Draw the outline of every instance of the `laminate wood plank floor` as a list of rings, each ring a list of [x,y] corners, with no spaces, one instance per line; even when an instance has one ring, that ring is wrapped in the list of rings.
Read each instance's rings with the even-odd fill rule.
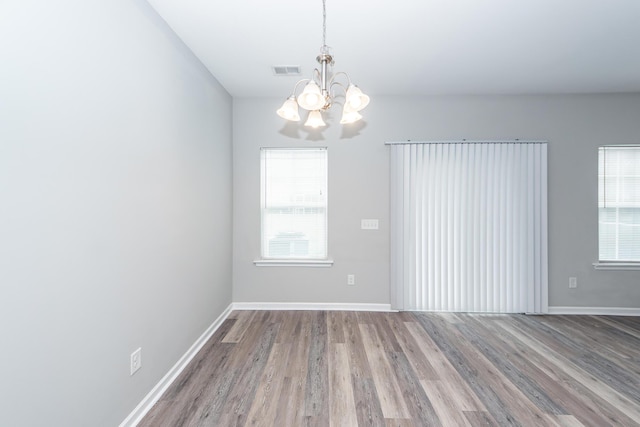
[[[571,427],[640,426],[640,318],[607,316],[541,316],[419,313],[407,312],[393,313],[302,311],[238,311],[231,314],[140,423],[140,427],[249,426],[381,426],[388,427],[425,426],[532,426]]]

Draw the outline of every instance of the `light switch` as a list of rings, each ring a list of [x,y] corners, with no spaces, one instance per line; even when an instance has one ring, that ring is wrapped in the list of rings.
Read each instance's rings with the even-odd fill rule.
[[[378,219],[362,219],[361,222],[361,229],[368,230],[377,230],[379,227]]]

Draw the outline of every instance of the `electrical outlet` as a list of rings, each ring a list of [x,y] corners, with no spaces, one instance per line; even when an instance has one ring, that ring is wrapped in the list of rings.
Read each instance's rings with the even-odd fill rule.
[[[574,289],[572,288],[577,288],[577,277],[570,277],[569,280],[569,288]]]
[[[354,274],[351,274],[347,275],[347,285],[353,286],[354,284],[355,286],[355,276]]]
[[[130,375],[132,375],[140,369],[142,365],[142,361],[141,348],[139,348],[133,352],[130,357]]]

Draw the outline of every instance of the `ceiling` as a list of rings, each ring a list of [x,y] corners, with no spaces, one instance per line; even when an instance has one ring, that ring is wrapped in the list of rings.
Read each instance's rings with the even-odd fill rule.
[[[334,72],[345,71],[366,93],[376,95],[525,94],[626,92],[640,92],[640,0],[327,0],[326,41],[335,60]],[[269,2],[262,0],[147,0],[233,97],[274,96],[287,98],[298,79],[309,77],[318,65],[315,60],[322,44],[322,0],[280,0]],[[273,65],[301,65],[302,77],[276,76],[271,69]]]

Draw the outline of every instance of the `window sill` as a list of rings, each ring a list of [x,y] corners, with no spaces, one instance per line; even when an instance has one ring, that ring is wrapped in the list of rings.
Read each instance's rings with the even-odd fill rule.
[[[598,270],[640,270],[640,262],[614,262],[601,261],[593,263],[594,268]]]
[[[333,260],[329,259],[323,260],[307,260],[285,259],[260,259],[258,260],[254,260],[254,265],[258,267],[331,267],[333,264]]]

